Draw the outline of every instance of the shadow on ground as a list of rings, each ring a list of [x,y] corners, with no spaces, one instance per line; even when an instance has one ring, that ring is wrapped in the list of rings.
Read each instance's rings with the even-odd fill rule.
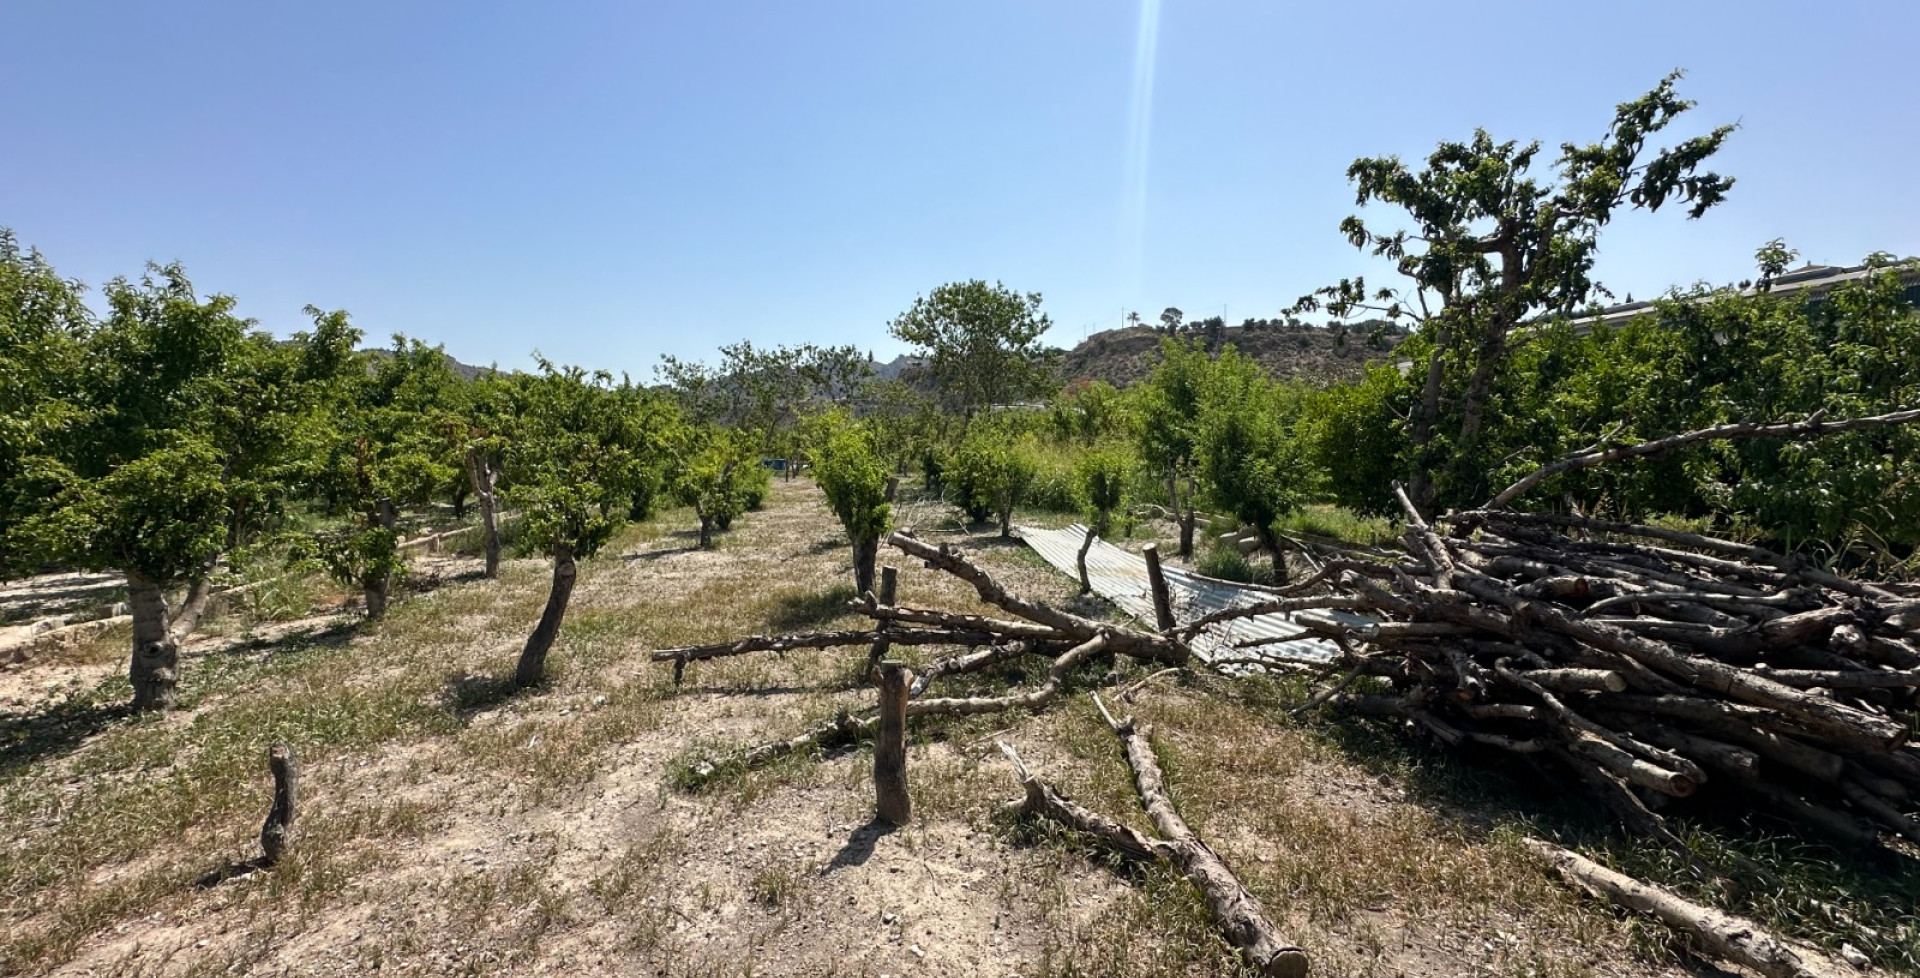
[[[847,603],[858,597],[852,585],[839,584],[814,593],[791,593],[780,596],[768,617],[768,623],[771,628],[781,632],[799,630],[821,625],[848,614]]]

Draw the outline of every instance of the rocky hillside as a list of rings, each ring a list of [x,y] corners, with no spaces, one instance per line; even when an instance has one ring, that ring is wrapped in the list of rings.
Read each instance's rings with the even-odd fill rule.
[[[1230,344],[1260,362],[1273,377],[1322,383],[1359,378],[1366,364],[1386,359],[1395,345],[1406,337],[1396,332],[1381,331],[1371,342],[1372,324],[1358,324],[1342,330],[1314,326],[1258,321],[1213,329],[1188,327],[1180,335],[1203,340],[1214,346]],[[1098,332],[1064,355],[1060,365],[1063,380],[1105,380],[1121,387],[1145,378],[1165,334],[1146,326]]]

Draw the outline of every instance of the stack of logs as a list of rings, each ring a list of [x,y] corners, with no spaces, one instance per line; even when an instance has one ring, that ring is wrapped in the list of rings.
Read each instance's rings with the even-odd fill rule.
[[[1870,845],[1885,831],[1919,844],[1920,749],[1913,745],[1920,684],[1920,602],[1759,548],[1663,528],[1490,509],[1453,514],[1430,526],[1408,504],[1407,556],[1396,565],[1338,564],[1320,577],[1337,592],[1355,598],[1376,623],[1359,627],[1308,612],[1298,621],[1337,642],[1345,652],[1333,671],[1345,674],[1318,698],[1353,712],[1401,717],[1447,744],[1549,758],[1600,791],[1625,824],[1671,843],[1676,841],[1646,803],[1704,792],[1800,820],[1828,837]],[[1392,692],[1351,692],[1360,677],[1378,677]]]

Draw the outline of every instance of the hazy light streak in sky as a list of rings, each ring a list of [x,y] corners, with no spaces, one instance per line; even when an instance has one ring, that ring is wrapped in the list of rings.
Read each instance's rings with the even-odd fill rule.
[[[1152,108],[1161,0],[1141,0],[1140,4],[1128,118],[1121,230],[1122,262],[1122,299],[1135,306],[1142,301],[1146,199],[1151,136]]]

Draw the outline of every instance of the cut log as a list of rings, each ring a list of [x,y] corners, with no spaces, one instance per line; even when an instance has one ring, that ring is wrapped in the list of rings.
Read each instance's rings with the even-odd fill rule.
[[[1653,917],[1695,938],[1714,955],[1770,978],[1829,978],[1857,974],[1850,967],[1826,958],[1811,949],[1790,945],[1753,921],[1687,901],[1677,895],[1606,868],[1571,851],[1538,839],[1527,839],[1528,847],[1548,862],[1564,878],[1616,904]]]

